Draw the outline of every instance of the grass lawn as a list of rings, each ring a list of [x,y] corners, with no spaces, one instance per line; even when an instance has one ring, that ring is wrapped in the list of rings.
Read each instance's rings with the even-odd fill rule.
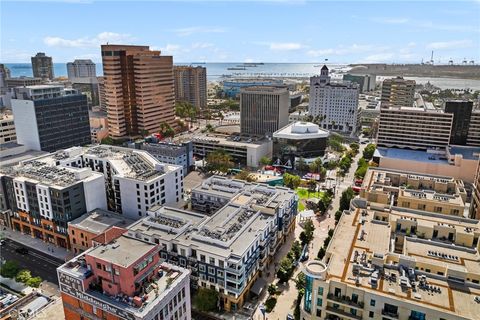
[[[303,200],[305,200],[309,198],[320,198],[325,193],[323,192],[311,192],[309,193],[307,189],[300,188],[296,188],[295,191],[299,198],[298,207],[298,211],[302,211],[305,210],[305,206],[303,202]]]

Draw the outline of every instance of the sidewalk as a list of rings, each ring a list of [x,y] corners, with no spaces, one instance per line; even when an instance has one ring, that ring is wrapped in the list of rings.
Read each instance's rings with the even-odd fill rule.
[[[29,247],[42,252],[48,255],[64,261],[73,257],[73,253],[63,248],[54,246],[53,244],[49,244],[39,239],[14,231],[10,229],[7,229],[0,232],[6,239],[10,239],[15,241],[27,247]]]

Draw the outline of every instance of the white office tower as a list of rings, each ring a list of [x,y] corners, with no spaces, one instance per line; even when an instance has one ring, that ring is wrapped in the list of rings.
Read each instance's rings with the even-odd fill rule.
[[[328,68],[324,65],[321,70],[320,76],[315,76],[310,78],[310,91],[309,114],[317,118],[318,122],[323,129],[348,133],[353,133],[357,130],[358,102],[359,89],[357,84],[349,82],[341,83],[331,82],[331,78],[329,74]]]

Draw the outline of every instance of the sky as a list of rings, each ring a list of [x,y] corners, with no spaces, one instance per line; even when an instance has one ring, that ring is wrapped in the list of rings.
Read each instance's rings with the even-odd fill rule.
[[[74,0],[26,1],[0,1],[0,63],[30,62],[30,57],[39,51],[53,57],[54,62],[66,62],[81,58],[101,62],[100,45],[106,43],[148,45],[166,55],[173,55],[175,62],[319,62],[327,59],[333,63],[419,63],[423,60],[429,60],[433,49],[435,63],[446,63],[451,59],[459,63],[465,58],[480,63],[480,0],[470,1],[339,1],[275,0],[253,1],[147,1],[143,2]]]

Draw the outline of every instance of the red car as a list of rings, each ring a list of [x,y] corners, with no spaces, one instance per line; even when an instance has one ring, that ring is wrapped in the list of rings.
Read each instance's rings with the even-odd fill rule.
[[[361,188],[357,186],[353,186],[352,189],[354,192],[358,194],[359,192],[360,194]]]

